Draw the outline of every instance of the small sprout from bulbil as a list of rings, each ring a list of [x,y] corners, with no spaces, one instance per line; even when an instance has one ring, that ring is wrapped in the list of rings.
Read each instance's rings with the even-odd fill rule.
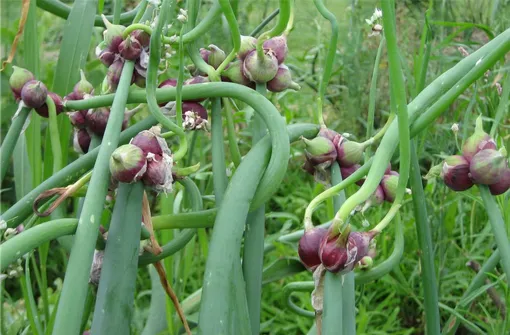
[[[466,140],[462,148],[462,155],[469,163],[474,155],[480,151],[484,149],[496,149],[496,144],[492,138],[483,129],[483,121],[480,115],[476,120],[476,124],[474,133],[469,137]]]
[[[118,53],[118,47],[123,40],[123,33],[126,28],[125,26],[113,24],[109,22],[105,16],[101,15],[103,21],[105,25],[106,29],[103,33],[104,39],[104,46],[114,53]]]
[[[87,80],[85,74],[83,70],[80,70],[80,82],[76,83],[73,89],[73,95],[74,99],[72,100],[80,100],[84,99],[84,96],[88,94],[88,95],[92,95],[94,92],[94,88],[91,83]]]
[[[142,150],[138,147],[132,144],[127,144],[119,147],[113,152],[110,161],[110,171],[113,178],[117,181],[125,183],[132,183],[140,180],[146,171],[147,167],[147,160]]]
[[[362,143],[354,142],[356,141],[342,140],[337,146],[337,160],[340,166],[347,167],[360,163],[363,158],[363,154],[366,147],[366,145]]]
[[[13,71],[9,79],[9,83],[10,87],[15,99],[17,100],[21,98],[21,92],[23,87],[26,83],[35,79],[34,75],[28,70],[17,66],[13,66]]]

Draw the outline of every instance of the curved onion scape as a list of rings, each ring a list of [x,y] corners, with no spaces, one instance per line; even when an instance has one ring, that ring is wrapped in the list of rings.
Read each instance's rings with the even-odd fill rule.
[[[266,302],[266,284],[304,270],[310,281],[289,283],[281,291],[290,311],[315,320],[310,334],[356,334],[356,312],[369,312],[367,294],[361,287],[391,272],[397,282],[412,290],[405,280],[421,280],[423,294],[409,292],[417,303],[415,331],[431,334],[454,334],[461,323],[478,334],[488,331],[480,319],[471,323],[467,309],[497,262],[510,279],[510,245],[502,212],[510,186],[510,170],[503,123],[510,91],[507,86],[491,95],[486,85],[477,86],[471,103],[488,101],[501,104],[496,113],[472,120],[472,105],[454,115],[462,115],[463,143],[459,143],[459,125],[453,127],[457,151],[423,145],[434,130],[433,124],[461,94],[495,67],[494,87],[506,73],[498,63],[510,50],[510,28],[493,37],[495,29],[479,23],[462,29],[482,29],[492,40],[465,57],[440,76],[427,74],[433,38],[428,29],[438,22],[428,19],[413,70],[404,72],[406,59],[397,42],[395,1],[385,0],[368,20],[370,37],[381,39],[370,85],[368,113],[358,105],[357,119],[369,118],[350,130],[342,99],[359,88],[339,82],[362,74],[359,59],[355,68],[336,59],[354,39],[339,40],[339,21],[321,0],[305,3],[292,0],[278,0],[278,8],[249,35],[242,35],[241,1],[143,0],[133,9],[122,13],[126,2],[113,0],[112,16],[101,13],[112,7],[101,2],[78,0],[69,6],[58,0],[36,0],[24,6],[19,28],[24,32],[22,54],[14,59],[27,68],[8,66],[12,116],[1,144],[0,181],[7,197],[0,215],[0,276],[8,295],[2,295],[0,330],[58,335],[79,334],[249,334],[272,333],[267,322],[276,309]],[[434,246],[428,210],[440,208],[442,217],[472,218],[470,229],[483,231],[483,241],[462,235],[462,248],[484,245],[483,255],[497,247],[455,306],[439,310],[436,251],[441,250],[441,264],[448,264],[449,246]],[[39,66],[40,41],[38,8],[67,20],[57,66],[50,75]],[[293,34],[296,13],[313,7],[331,26],[330,41],[304,55],[292,48],[301,37]],[[485,206],[492,233],[473,223],[480,203]],[[149,277],[152,284],[149,312],[138,311],[147,304],[138,301]],[[404,255],[404,233],[414,225],[417,239],[405,248],[417,249]],[[298,304],[294,292],[311,292],[311,311]],[[400,267],[417,264],[419,259],[420,277],[405,278]],[[453,205],[427,206],[428,196],[438,193]],[[291,183],[300,188],[299,210],[286,193]],[[442,183],[424,185],[421,174],[424,166],[434,165],[425,178],[439,177]],[[313,113],[313,123],[297,123],[294,110]],[[505,304],[490,283],[491,296],[504,315]],[[378,71],[387,68],[389,85],[378,87]],[[303,72],[295,63],[311,60],[311,73]],[[304,211],[303,230],[296,230],[296,215]],[[442,34],[447,44],[461,36]],[[367,127],[365,140],[357,137],[360,128]],[[289,247],[294,257],[277,256]],[[484,121],[492,121],[490,134],[484,131]],[[441,236],[458,228],[452,223]],[[469,202],[472,214],[461,213]],[[305,107],[295,105],[312,96]],[[214,28],[220,21],[228,30]],[[304,207],[302,198],[313,196]],[[382,120],[379,132],[372,128]],[[374,116],[378,109],[389,112]]]

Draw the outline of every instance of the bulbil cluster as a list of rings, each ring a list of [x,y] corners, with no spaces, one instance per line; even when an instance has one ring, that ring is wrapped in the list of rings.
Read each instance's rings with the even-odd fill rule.
[[[156,126],[148,130],[145,130],[136,135],[128,144],[118,147],[113,153],[110,159],[110,171],[115,182],[132,183],[141,181],[147,186],[158,192],[163,192],[167,193],[172,191],[172,185],[173,181],[172,172],[173,161],[171,152],[166,142],[160,135],[161,129]]]
[[[108,67],[107,76],[108,90],[114,93],[118,85],[124,64],[126,60],[135,62],[135,67],[132,77],[131,82],[142,88],[145,87],[146,74],[149,57],[149,53],[150,35],[141,30],[132,31],[126,38],[122,37],[126,27],[121,25],[116,25],[111,23],[102,15],[106,28],[104,32],[104,40],[96,47],[96,55],[104,65]]]
[[[281,92],[287,89],[299,90],[300,86],[293,81],[289,68],[283,63],[287,55],[288,51],[286,37],[282,35],[264,41],[261,54],[258,53],[256,47],[258,42],[256,38],[249,36],[241,36],[241,47],[237,55],[237,59],[227,65],[221,74],[222,81],[232,82],[254,88],[256,83],[267,84],[267,89],[272,92]],[[226,58],[225,52],[216,46],[211,44],[207,48],[202,48],[200,52],[204,61],[216,69]]]
[[[68,114],[70,121],[74,128],[73,143],[75,151],[81,154],[87,153],[89,149],[92,135],[103,137],[110,114],[110,110],[107,106],[94,109],[82,110],[70,112]],[[91,97],[94,93],[93,85],[87,80],[82,70],[81,73],[81,78],[79,82],[75,84],[73,91],[66,96],[64,100],[82,100]],[[128,119],[127,115],[122,125],[122,129],[127,128]]]
[[[442,169],[440,175],[445,184],[451,189],[455,191],[463,191],[467,190],[476,184],[483,185],[487,185],[493,195],[497,195],[505,193],[510,187],[510,171],[507,158],[501,151],[497,150],[497,146],[494,140],[484,131],[481,116],[476,121],[476,125],[474,133],[465,142],[462,148],[462,155],[455,155],[446,157],[442,165]]]
[[[306,160],[303,169],[314,176],[321,181],[325,181],[324,175],[333,162],[337,161],[341,169],[342,178],[346,178],[356,171],[360,166],[359,164],[363,158],[363,153],[367,145],[346,139],[345,137],[333,130],[321,126],[320,131],[314,139],[310,140],[302,138],[305,144],[305,152]]]
[[[49,117],[46,101],[47,97],[51,97],[55,105],[57,115],[63,112],[64,109],[63,100],[58,94],[48,91],[47,87],[40,81],[35,79],[35,76],[28,70],[17,66],[13,66],[13,72],[9,79],[10,87],[15,99],[18,101],[22,100],[25,106],[32,108],[41,116],[45,118]]]
[[[372,242],[377,233],[376,231],[360,232],[347,232],[346,236],[335,234],[330,230],[320,227],[315,227],[305,232],[299,241],[298,250],[299,257],[307,269],[313,271],[321,264],[329,271],[335,273],[339,272],[344,273],[352,271],[356,265],[362,266],[366,263],[371,263],[367,259],[372,252],[373,247]]]

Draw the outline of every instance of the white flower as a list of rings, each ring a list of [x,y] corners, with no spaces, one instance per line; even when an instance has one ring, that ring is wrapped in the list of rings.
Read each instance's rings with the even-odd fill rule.
[[[382,18],[382,14],[383,14],[381,9],[375,8],[375,10],[373,14],[372,18],[378,19]]]
[[[174,35],[170,36],[169,41],[172,43],[174,43],[178,41],[178,37],[175,33]]]
[[[374,25],[376,22],[377,21],[382,18],[382,10],[375,8],[374,12],[372,15],[370,19],[365,19],[366,23],[369,25]]]
[[[179,11],[181,13],[177,16],[177,20],[178,20],[183,23],[185,23],[187,21],[188,17],[187,11],[181,8]]]
[[[451,130],[455,133],[457,133],[459,130],[459,125],[456,123],[455,123],[451,126]]]

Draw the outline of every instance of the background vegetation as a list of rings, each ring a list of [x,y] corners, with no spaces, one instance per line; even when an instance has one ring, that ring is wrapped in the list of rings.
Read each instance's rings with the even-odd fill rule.
[[[421,37],[424,26],[428,26],[431,51],[426,84],[464,57],[458,48],[471,52],[510,26],[510,0],[484,0],[428,1],[397,1],[397,24],[409,98],[416,96],[415,66],[419,70]],[[425,190],[430,224],[432,228],[442,322],[446,321],[474,275],[474,271],[465,264],[469,261],[484,262],[492,252],[494,244],[487,218],[476,188],[460,193],[451,192],[441,182],[427,181]],[[329,0],[324,3],[335,13],[340,24],[340,35],[332,82],[329,87],[325,118],[330,128],[351,135],[350,139],[362,139],[365,135],[371,78],[380,37],[370,35],[370,26],[365,23],[379,3],[369,0]],[[424,326],[416,236],[411,205],[407,204],[401,211],[405,229],[405,253],[399,267],[381,279],[357,289],[358,310],[357,319],[358,334],[422,334]],[[330,35],[329,24],[318,14],[311,0],[296,0],[295,28],[289,36],[289,56],[286,62],[294,72],[295,80],[302,85],[302,91],[272,94],[270,98],[289,122],[310,122],[326,46]],[[460,125],[459,140],[466,138],[474,127],[474,119],[481,113],[486,121],[492,119],[500,102],[497,84],[509,84],[510,54],[507,60],[466,91],[439,120],[419,137],[418,153],[423,175],[445,155],[457,153],[455,139],[450,128],[454,122]],[[278,192],[266,208],[267,240],[302,228],[301,221],[308,202],[323,189],[300,168],[304,160],[302,145],[293,145],[289,170]],[[287,307],[282,289],[288,282],[311,279],[311,273],[303,272],[268,284],[263,287],[262,311],[263,333],[268,334],[307,334],[313,320],[292,313]],[[207,245],[196,240],[179,253],[165,260],[166,269],[173,269],[174,284],[180,298],[184,299],[201,287]],[[38,9],[38,36],[40,43],[40,80],[52,83],[65,21]],[[21,280],[9,279],[2,282],[2,334],[20,334],[28,325],[27,310],[33,303],[23,299]],[[473,301],[460,314],[485,333],[492,334],[508,334],[510,327],[483,288],[471,297]],[[242,33],[247,34],[278,5],[274,0],[240,0],[238,4],[238,19]],[[56,303],[64,274],[67,256],[55,240],[50,247],[48,262],[48,296],[51,307]],[[137,334],[141,332],[149,315],[151,280],[148,269],[138,273],[136,308],[132,329]],[[4,59],[16,34],[21,1],[2,1],[1,48]],[[383,50],[378,75],[375,128],[383,125],[389,110],[389,87],[386,55]],[[210,146],[207,134],[197,141],[196,160],[202,161],[202,168],[195,176],[205,194],[211,194]],[[14,173],[10,170],[1,187],[1,212],[16,201],[31,184],[14,185]],[[94,86],[99,87],[106,70],[94,57],[94,48],[102,38],[101,30],[96,28],[85,73]],[[7,83],[8,77],[2,72],[1,80],[2,104],[1,116],[2,134],[6,131],[16,107]],[[296,244],[279,244],[265,256],[264,265],[297,257]],[[203,40],[203,46],[213,43],[229,51],[229,32],[225,22],[218,22],[208,40]],[[39,313],[43,313],[36,252],[31,263],[32,281],[30,286]],[[378,240],[378,259],[385,259],[392,251],[394,229],[390,228]],[[353,224],[377,223],[390,207],[386,204],[368,211],[364,219]],[[508,290],[498,271],[490,277],[500,299],[507,297]],[[508,194],[497,198],[506,222],[510,227],[510,200]],[[332,207],[325,205],[314,214],[315,222],[326,222],[333,216]],[[510,148],[510,121],[507,113],[506,122],[498,131],[506,147]],[[22,66],[25,53],[30,52],[20,43],[14,63]],[[237,125],[242,131],[249,109],[236,114]],[[183,195],[178,191],[173,198],[164,202],[178,209]],[[299,304],[311,310],[309,293],[299,295]],[[171,239],[172,233],[167,231],[159,237],[160,241]],[[241,139],[245,141],[244,153],[248,147],[249,137],[241,132]],[[77,157],[70,146],[70,160]],[[126,1],[126,8],[131,8],[136,4]],[[71,214],[77,206],[71,204],[68,209]],[[471,333],[465,328],[460,328],[459,333]],[[105,0],[105,10],[109,10],[110,2]],[[209,7],[204,0],[203,13]],[[176,66],[169,73],[176,74]]]

